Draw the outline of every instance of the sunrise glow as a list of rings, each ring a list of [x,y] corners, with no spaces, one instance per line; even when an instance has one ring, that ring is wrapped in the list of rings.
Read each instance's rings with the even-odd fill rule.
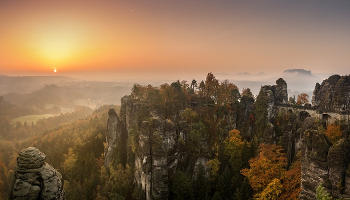
[[[46,1],[40,0],[35,2],[19,1],[6,1],[0,4],[0,18],[4,19],[0,27],[0,73],[15,73],[23,71],[45,73],[48,65],[56,65],[66,72],[94,71],[107,70],[111,72],[127,72],[131,74],[145,72],[155,74],[159,72],[188,73],[203,71],[229,72],[233,69],[237,72],[262,71],[274,72],[286,67],[305,67],[327,71],[333,67],[337,67],[343,71],[347,70],[349,38],[349,12],[340,12],[336,15],[322,15],[347,6],[341,4],[337,7],[320,4],[312,5],[312,12],[300,4],[291,5],[286,3],[279,5],[284,12],[277,12],[275,3],[258,3],[254,4],[233,1],[229,3],[210,1],[181,1],[176,3],[171,1],[149,1],[145,2],[109,1],[104,3],[73,1]]]

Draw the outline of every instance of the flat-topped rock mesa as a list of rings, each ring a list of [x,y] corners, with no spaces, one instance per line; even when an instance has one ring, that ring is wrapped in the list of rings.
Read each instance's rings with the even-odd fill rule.
[[[46,200],[64,200],[63,182],[62,175],[56,170],[52,166],[45,162],[46,155],[34,147],[28,147],[20,152],[17,159],[17,167],[15,171],[13,181],[11,186],[12,188],[10,196],[10,199],[17,200],[27,199],[28,200],[35,200],[39,199]]]

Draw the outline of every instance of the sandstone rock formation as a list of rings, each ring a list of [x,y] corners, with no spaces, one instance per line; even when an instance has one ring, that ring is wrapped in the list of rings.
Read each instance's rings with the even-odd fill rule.
[[[300,199],[310,200],[312,199],[316,199],[316,194],[315,196],[316,189],[320,183],[323,183],[325,187],[328,187],[328,165],[327,158],[328,152],[330,145],[326,138],[323,134],[319,134],[316,130],[308,130],[303,134],[305,134],[303,144],[304,144],[301,170],[301,188]]]
[[[259,142],[283,145],[290,165],[293,162],[298,151],[301,153],[301,188],[300,199],[307,200],[315,199],[316,189],[320,183],[335,197],[340,198],[350,197],[350,177],[349,158],[350,141],[345,137],[333,145],[319,129],[321,122],[314,117],[325,111],[343,111],[350,95],[349,77],[333,76],[316,86],[313,100],[318,111],[311,107],[288,105],[287,83],[281,78],[276,81],[276,85],[262,86],[256,102],[248,90],[240,99],[238,109],[223,109],[220,116],[222,123],[220,127],[226,131],[236,129],[240,130],[243,137],[247,140],[257,137]],[[143,199],[169,199],[169,183],[178,169],[186,171],[195,180],[198,173],[204,169],[204,174],[208,174],[207,163],[210,158],[208,143],[211,139],[203,137],[198,145],[198,153],[190,159],[180,150],[181,142],[186,142],[190,127],[181,116],[185,109],[210,109],[213,103],[201,96],[196,96],[187,105],[180,108],[181,104],[177,105],[172,105],[173,113],[169,114],[161,108],[157,101],[156,94],[153,100],[152,93],[148,93],[144,96],[131,94],[122,98],[121,110],[119,115],[113,110],[109,111],[107,138],[107,147],[105,153],[105,164],[107,168],[111,165],[123,164],[127,163],[135,169],[135,182],[141,193]]]
[[[333,111],[334,112],[344,112],[350,108],[350,76],[333,75],[327,79],[322,82],[322,84],[317,83],[313,93],[312,104],[317,107],[317,109],[323,112]]]
[[[344,138],[333,144],[330,143],[324,134],[320,133],[317,129],[317,123],[314,118],[308,117],[302,128],[303,129],[302,150],[301,187],[300,200],[311,200],[316,199],[316,189],[321,183],[334,198],[350,198],[350,181],[349,177],[350,145],[348,138]]]
[[[153,115],[149,120],[137,121],[142,117],[137,115],[142,113],[143,107],[133,102],[126,97],[122,101],[123,102],[121,113],[120,115],[122,119],[118,117],[114,110],[109,111],[107,140],[108,144],[106,152],[106,164],[112,163],[119,164],[118,157],[122,156],[121,151],[126,155],[129,153],[125,149],[121,148],[123,142],[126,146],[127,141],[120,142],[123,129],[119,127],[128,127],[126,130],[128,134],[135,136],[138,142],[136,145],[135,160],[135,181],[139,188],[144,192],[146,199],[168,199],[168,172],[174,167],[176,167],[176,160],[175,155],[169,153],[175,144],[175,133],[174,124],[169,120],[161,119],[153,113]],[[134,134],[137,129],[138,134]]]
[[[105,164],[114,166],[121,163],[118,160],[122,153],[129,156],[127,158],[129,164],[133,165],[135,170],[135,180],[137,188],[141,191],[142,198],[149,199],[169,199],[169,182],[172,176],[174,175],[179,164],[187,156],[178,151],[179,140],[186,141],[186,134],[184,131],[185,124],[180,118],[176,120],[162,117],[156,109],[150,107],[144,102],[130,95],[122,98],[122,103],[119,117],[113,109],[109,111],[107,138],[106,159]],[[208,160],[203,152],[192,165],[187,167],[193,171],[193,179],[200,169],[204,169],[207,174],[206,163]],[[133,149],[129,148],[120,147],[121,143],[127,144],[128,142],[122,139],[123,130],[134,141],[134,145]],[[202,148],[206,148],[206,141],[202,141]]]
[[[276,85],[268,85],[262,86],[259,95],[264,95],[266,98],[267,104],[267,108],[268,114],[267,118],[270,120],[275,116],[273,115],[277,112],[274,109],[276,105],[285,104],[289,103],[288,102],[287,84],[282,78],[278,78],[280,79],[276,80]]]
[[[39,199],[48,200],[63,200],[64,198],[63,184],[62,175],[45,161],[46,155],[34,147],[28,147],[20,152],[17,161],[17,169],[15,170],[14,179],[12,185],[12,190],[10,198],[16,200],[22,199],[35,200]]]
[[[264,121],[261,122],[265,128],[261,130],[260,141],[267,143],[274,143],[277,139],[274,123],[273,123],[278,113],[277,105],[284,105],[288,103],[288,99],[287,86],[286,82],[281,78],[276,81],[276,85],[268,85],[262,86],[256,101],[256,109],[261,111],[258,111],[260,116],[264,115]],[[266,113],[264,112],[266,108]]]
[[[105,163],[104,163],[107,168],[111,165],[117,163],[125,165],[127,157],[126,153],[127,149],[127,134],[125,129],[125,125],[121,122],[117,114],[114,109],[110,109],[108,115],[109,113],[109,116],[107,124],[107,132],[106,137],[107,147],[105,151]]]

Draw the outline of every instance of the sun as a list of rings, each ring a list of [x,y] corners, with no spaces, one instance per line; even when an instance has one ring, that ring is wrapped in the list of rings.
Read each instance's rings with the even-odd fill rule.
[[[57,69],[55,67],[53,70],[54,73],[57,73]]]

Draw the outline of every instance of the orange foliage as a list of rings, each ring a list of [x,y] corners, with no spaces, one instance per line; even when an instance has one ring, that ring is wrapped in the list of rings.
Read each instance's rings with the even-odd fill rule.
[[[334,124],[330,124],[327,126],[326,135],[333,143],[340,139],[342,135],[342,133],[339,125]]]
[[[239,130],[235,129],[234,129],[229,132],[229,136],[228,140],[230,143],[234,143],[235,145],[240,146],[244,144],[244,143],[241,137],[240,132]]]
[[[309,95],[305,93],[302,93],[298,95],[297,100],[297,104],[299,105],[303,105],[309,103],[309,99],[308,101]]]
[[[280,197],[280,199],[298,200],[299,194],[301,190],[300,186],[301,182],[301,163],[300,161],[296,161],[291,167],[288,171],[286,171],[282,179],[283,183],[283,191]]]
[[[276,178],[279,179],[283,176],[287,164],[287,160],[285,154],[282,147],[277,145],[271,144],[273,145],[267,144],[261,144],[259,150],[259,155],[249,161],[250,168],[241,170],[242,174],[247,177],[252,188],[257,194],[264,190],[269,183]]]

